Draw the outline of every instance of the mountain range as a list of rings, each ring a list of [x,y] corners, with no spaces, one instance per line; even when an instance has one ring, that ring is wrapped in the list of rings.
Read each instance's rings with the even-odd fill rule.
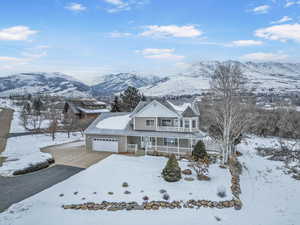
[[[205,92],[209,90],[209,80],[220,61],[201,61],[191,65],[183,72],[170,76],[159,77],[154,75],[144,76],[131,73],[122,73],[105,75],[98,84],[90,86],[70,76],[60,73],[20,73],[4,77],[0,77],[0,96],[7,96],[18,93],[47,93],[51,95],[76,96],[99,96],[115,94],[123,91],[129,86],[133,86],[140,89],[146,95],[157,96],[174,95],[195,94]],[[264,62],[265,63],[230,61],[232,63],[239,65],[247,80],[246,85],[247,89],[257,93],[266,93],[271,92],[282,93],[299,91],[300,87],[300,64],[294,63]]]

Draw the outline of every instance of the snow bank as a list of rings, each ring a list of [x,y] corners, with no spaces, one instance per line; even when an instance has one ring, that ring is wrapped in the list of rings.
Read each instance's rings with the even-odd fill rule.
[[[48,134],[30,135],[8,138],[6,147],[5,151],[0,155],[3,157],[7,157],[6,161],[3,164],[0,168],[0,175],[5,176],[10,176],[16,171],[24,169],[38,163],[44,162],[53,157],[50,155],[52,154],[40,152],[40,148],[47,147],[45,146],[67,143],[72,141],[79,140],[82,138],[80,133],[74,133],[69,139],[66,133],[56,133],[56,138],[53,142],[51,135]]]

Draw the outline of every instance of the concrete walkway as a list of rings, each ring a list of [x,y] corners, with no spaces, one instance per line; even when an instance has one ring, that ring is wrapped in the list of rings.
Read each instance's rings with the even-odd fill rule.
[[[54,158],[55,160],[55,164],[62,165],[72,166],[75,167],[86,168],[102,160],[111,155],[111,153],[107,152],[87,152],[85,148],[84,142],[73,142],[71,143],[65,144],[48,147],[41,149],[42,152],[46,152],[51,154]]]
[[[83,170],[82,168],[78,168],[74,167],[59,165],[55,165],[55,166],[48,168],[32,173],[20,176],[12,177],[0,177],[0,212],[3,211],[13,204],[23,200],[56,184]]]

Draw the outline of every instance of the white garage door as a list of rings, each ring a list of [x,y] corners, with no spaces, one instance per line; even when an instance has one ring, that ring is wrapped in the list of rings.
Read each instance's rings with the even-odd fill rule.
[[[93,150],[96,151],[116,152],[118,152],[118,141],[117,139],[107,138],[95,138],[93,141]]]

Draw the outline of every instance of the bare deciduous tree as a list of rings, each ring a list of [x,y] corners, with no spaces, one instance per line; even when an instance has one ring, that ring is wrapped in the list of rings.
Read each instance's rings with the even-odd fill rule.
[[[210,83],[213,94],[213,106],[211,109],[211,126],[210,133],[212,138],[221,145],[223,159],[222,164],[227,163],[229,156],[233,153],[235,140],[239,138],[248,125],[251,120],[251,114],[247,103],[242,102],[241,93],[243,89],[243,84],[245,79],[238,65],[234,63],[220,63],[216,69]]]

